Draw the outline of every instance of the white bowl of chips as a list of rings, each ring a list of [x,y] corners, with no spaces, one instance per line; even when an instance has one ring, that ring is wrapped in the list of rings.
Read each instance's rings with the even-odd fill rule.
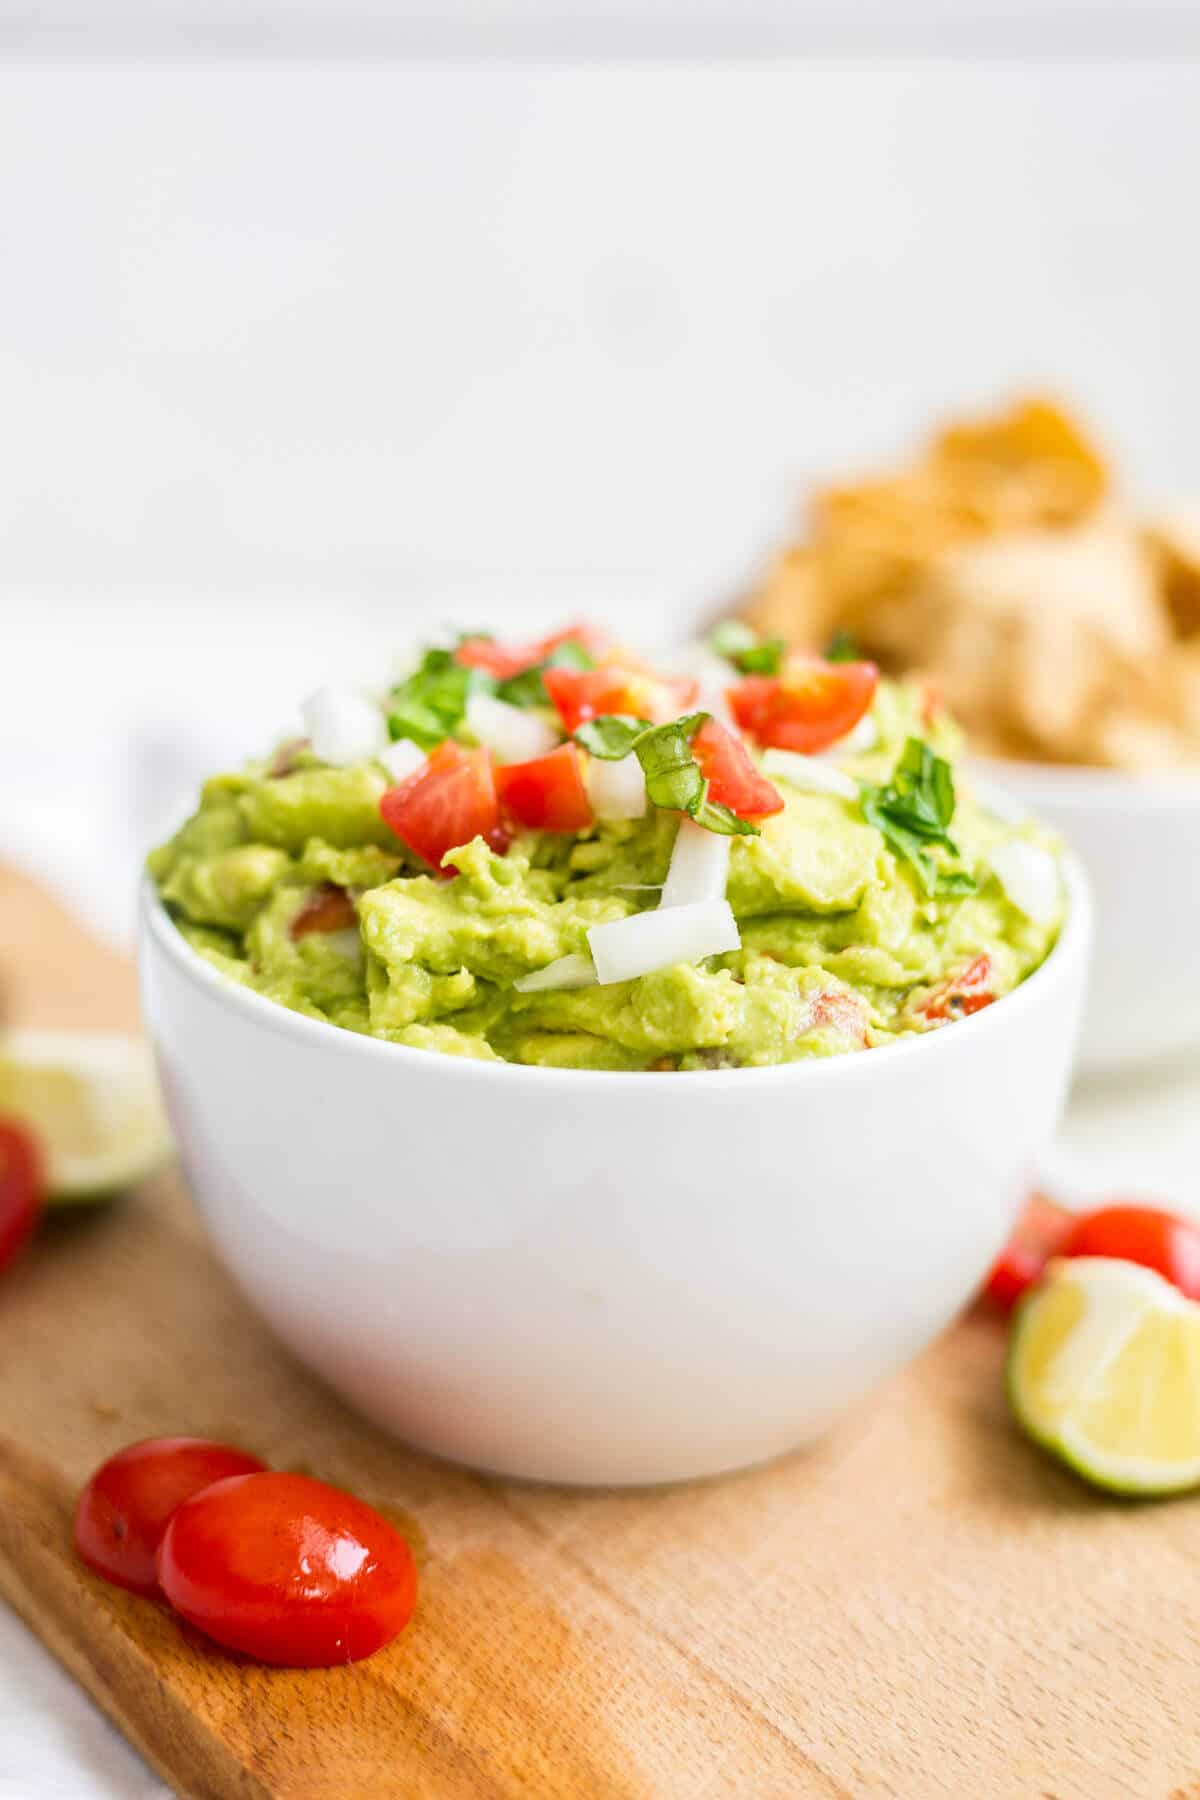
[[[1096,936],[1079,1058],[1080,1068],[1090,1074],[1200,1050],[1200,771],[1135,774],[1117,770],[1033,764],[1011,759],[975,759],[978,774],[1059,831],[1082,858],[1092,878],[1096,903]]]

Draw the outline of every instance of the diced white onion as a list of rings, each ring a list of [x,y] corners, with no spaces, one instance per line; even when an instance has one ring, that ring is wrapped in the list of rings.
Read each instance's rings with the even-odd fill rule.
[[[647,799],[644,773],[636,756],[631,753],[618,761],[606,761],[596,757],[589,757],[586,770],[585,783],[590,804],[597,819],[611,821],[642,818],[647,810]]]
[[[697,902],[723,899],[726,891],[732,843],[731,836],[708,831],[684,815],[680,822],[660,902],[661,907],[677,907]]]
[[[826,758],[836,758],[864,753],[874,748],[878,742],[878,728],[872,714],[868,711],[853,728],[819,754]]]
[[[315,691],[302,703],[301,712],[314,754],[323,762],[337,766],[347,766],[376,757],[389,741],[381,708],[359,690],[338,686],[325,686]]]
[[[671,658],[667,666],[672,675],[696,680],[699,685],[694,709],[707,711],[727,725],[733,723],[727,699],[727,689],[739,679],[737,673],[725,659],[717,656],[702,643],[690,647]]]
[[[398,740],[389,744],[378,753],[376,760],[381,763],[393,781],[399,783],[416,773],[427,760],[426,752],[410,740]]]
[[[741,941],[730,903],[722,899],[658,909],[592,927],[587,935],[601,986],[636,978],[679,963],[692,963],[709,956],[737,949]]]
[[[548,721],[536,712],[525,710],[486,694],[476,694],[467,701],[466,725],[477,741],[491,750],[503,763],[518,763],[534,759],[552,751],[559,741],[559,734]]]
[[[1014,838],[998,846],[989,854],[991,868],[1014,906],[1036,924],[1048,924],[1054,918],[1060,903],[1060,876],[1056,860],[1044,847]]]
[[[597,974],[591,957],[580,954],[572,954],[560,958],[541,969],[515,980],[513,984],[516,991],[526,993],[584,988],[596,984]]]
[[[762,763],[764,772],[806,792],[832,795],[850,800],[857,799],[858,787],[851,777],[832,763],[817,757],[780,749],[769,749],[763,754]]]

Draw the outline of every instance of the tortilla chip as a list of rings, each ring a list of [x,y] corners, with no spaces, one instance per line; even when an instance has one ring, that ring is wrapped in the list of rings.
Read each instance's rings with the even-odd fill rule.
[[[1022,524],[1063,525],[1078,522],[1095,509],[1107,495],[1108,479],[1104,458],[1063,410],[1046,398],[1033,397],[1017,404],[1008,413],[947,427],[934,442],[929,460],[949,485],[973,492],[979,505],[986,500],[992,529],[1019,528]]]
[[[945,427],[907,469],[857,484],[830,486],[813,497],[808,541],[780,557],[745,611],[757,630],[815,649],[843,629],[888,670],[931,675],[976,742],[992,753],[1147,768],[1200,757],[1200,505],[1140,524],[1111,506],[1106,462],[1079,426],[1052,401],[1034,396],[999,414]],[[1178,654],[1189,643],[1197,652],[1190,662]]]
[[[1176,632],[1182,639],[1200,634],[1200,506],[1192,505],[1144,522],[1145,540],[1155,563],[1164,599]]]
[[[764,637],[782,636],[807,647],[818,648],[828,641],[834,630],[835,595],[824,577],[815,553],[808,548],[797,548],[786,552],[778,558],[762,587],[745,613],[748,622]]]

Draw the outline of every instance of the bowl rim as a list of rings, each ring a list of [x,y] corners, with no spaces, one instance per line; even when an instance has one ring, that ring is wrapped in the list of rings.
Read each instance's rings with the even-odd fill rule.
[[[969,771],[983,783],[995,784],[1013,799],[1019,790],[1035,796],[1034,804],[1061,802],[1104,807],[1133,804],[1157,810],[1200,808],[1200,769],[1135,771],[1080,764],[1062,764],[986,755],[967,751]]]
[[[968,1033],[977,1039],[1013,1020],[1017,1008],[1028,1012],[1073,960],[1085,958],[1092,938],[1093,904],[1089,880],[1076,854],[1064,849],[1060,858],[1067,895],[1067,910],[1059,936],[1041,965],[1000,1001],[946,1028],[882,1045],[866,1053],[837,1055],[749,1069],[739,1068],[698,1072],[697,1078],[665,1083],[655,1071],[598,1071],[548,1068],[450,1055],[367,1036],[294,1011],[246,987],[207,963],[187,942],[168,913],[149,874],[142,876],[139,907],[143,956],[149,942],[190,982],[245,1019],[301,1043],[340,1049],[344,1055],[395,1061],[398,1071],[415,1057],[421,1066],[441,1065],[453,1079],[590,1088],[599,1093],[648,1088],[669,1105],[677,1093],[707,1093],[764,1084],[869,1079],[869,1073],[905,1057],[945,1055]]]

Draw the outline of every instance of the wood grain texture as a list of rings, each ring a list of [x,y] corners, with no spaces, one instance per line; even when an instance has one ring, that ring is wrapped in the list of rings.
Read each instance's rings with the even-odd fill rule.
[[[0,1590],[181,1795],[236,1800],[662,1800],[779,1800],[815,1796],[1183,1800],[1200,1795],[1200,1730],[1195,1702],[1200,1504],[1139,1506],[1102,1501],[1036,1454],[1010,1428],[1000,1388],[1002,1334],[991,1318],[972,1316],[815,1450],[740,1477],[647,1494],[569,1493],[482,1478],[409,1452],[350,1413],[270,1338],[213,1260],[177,1179],[165,1176],[118,1206],[54,1224],[5,1280],[0,1308]],[[73,1493],[94,1464],[129,1439],[169,1430],[232,1437],[282,1467],[301,1467],[358,1491],[411,1533],[422,1570],[418,1616],[402,1640],[363,1665],[325,1672],[268,1671],[220,1654],[157,1607],[108,1587],[74,1563],[68,1543]],[[21,1015],[58,1023],[121,1025],[133,1015],[132,975],[22,881],[0,876],[0,958]]]

